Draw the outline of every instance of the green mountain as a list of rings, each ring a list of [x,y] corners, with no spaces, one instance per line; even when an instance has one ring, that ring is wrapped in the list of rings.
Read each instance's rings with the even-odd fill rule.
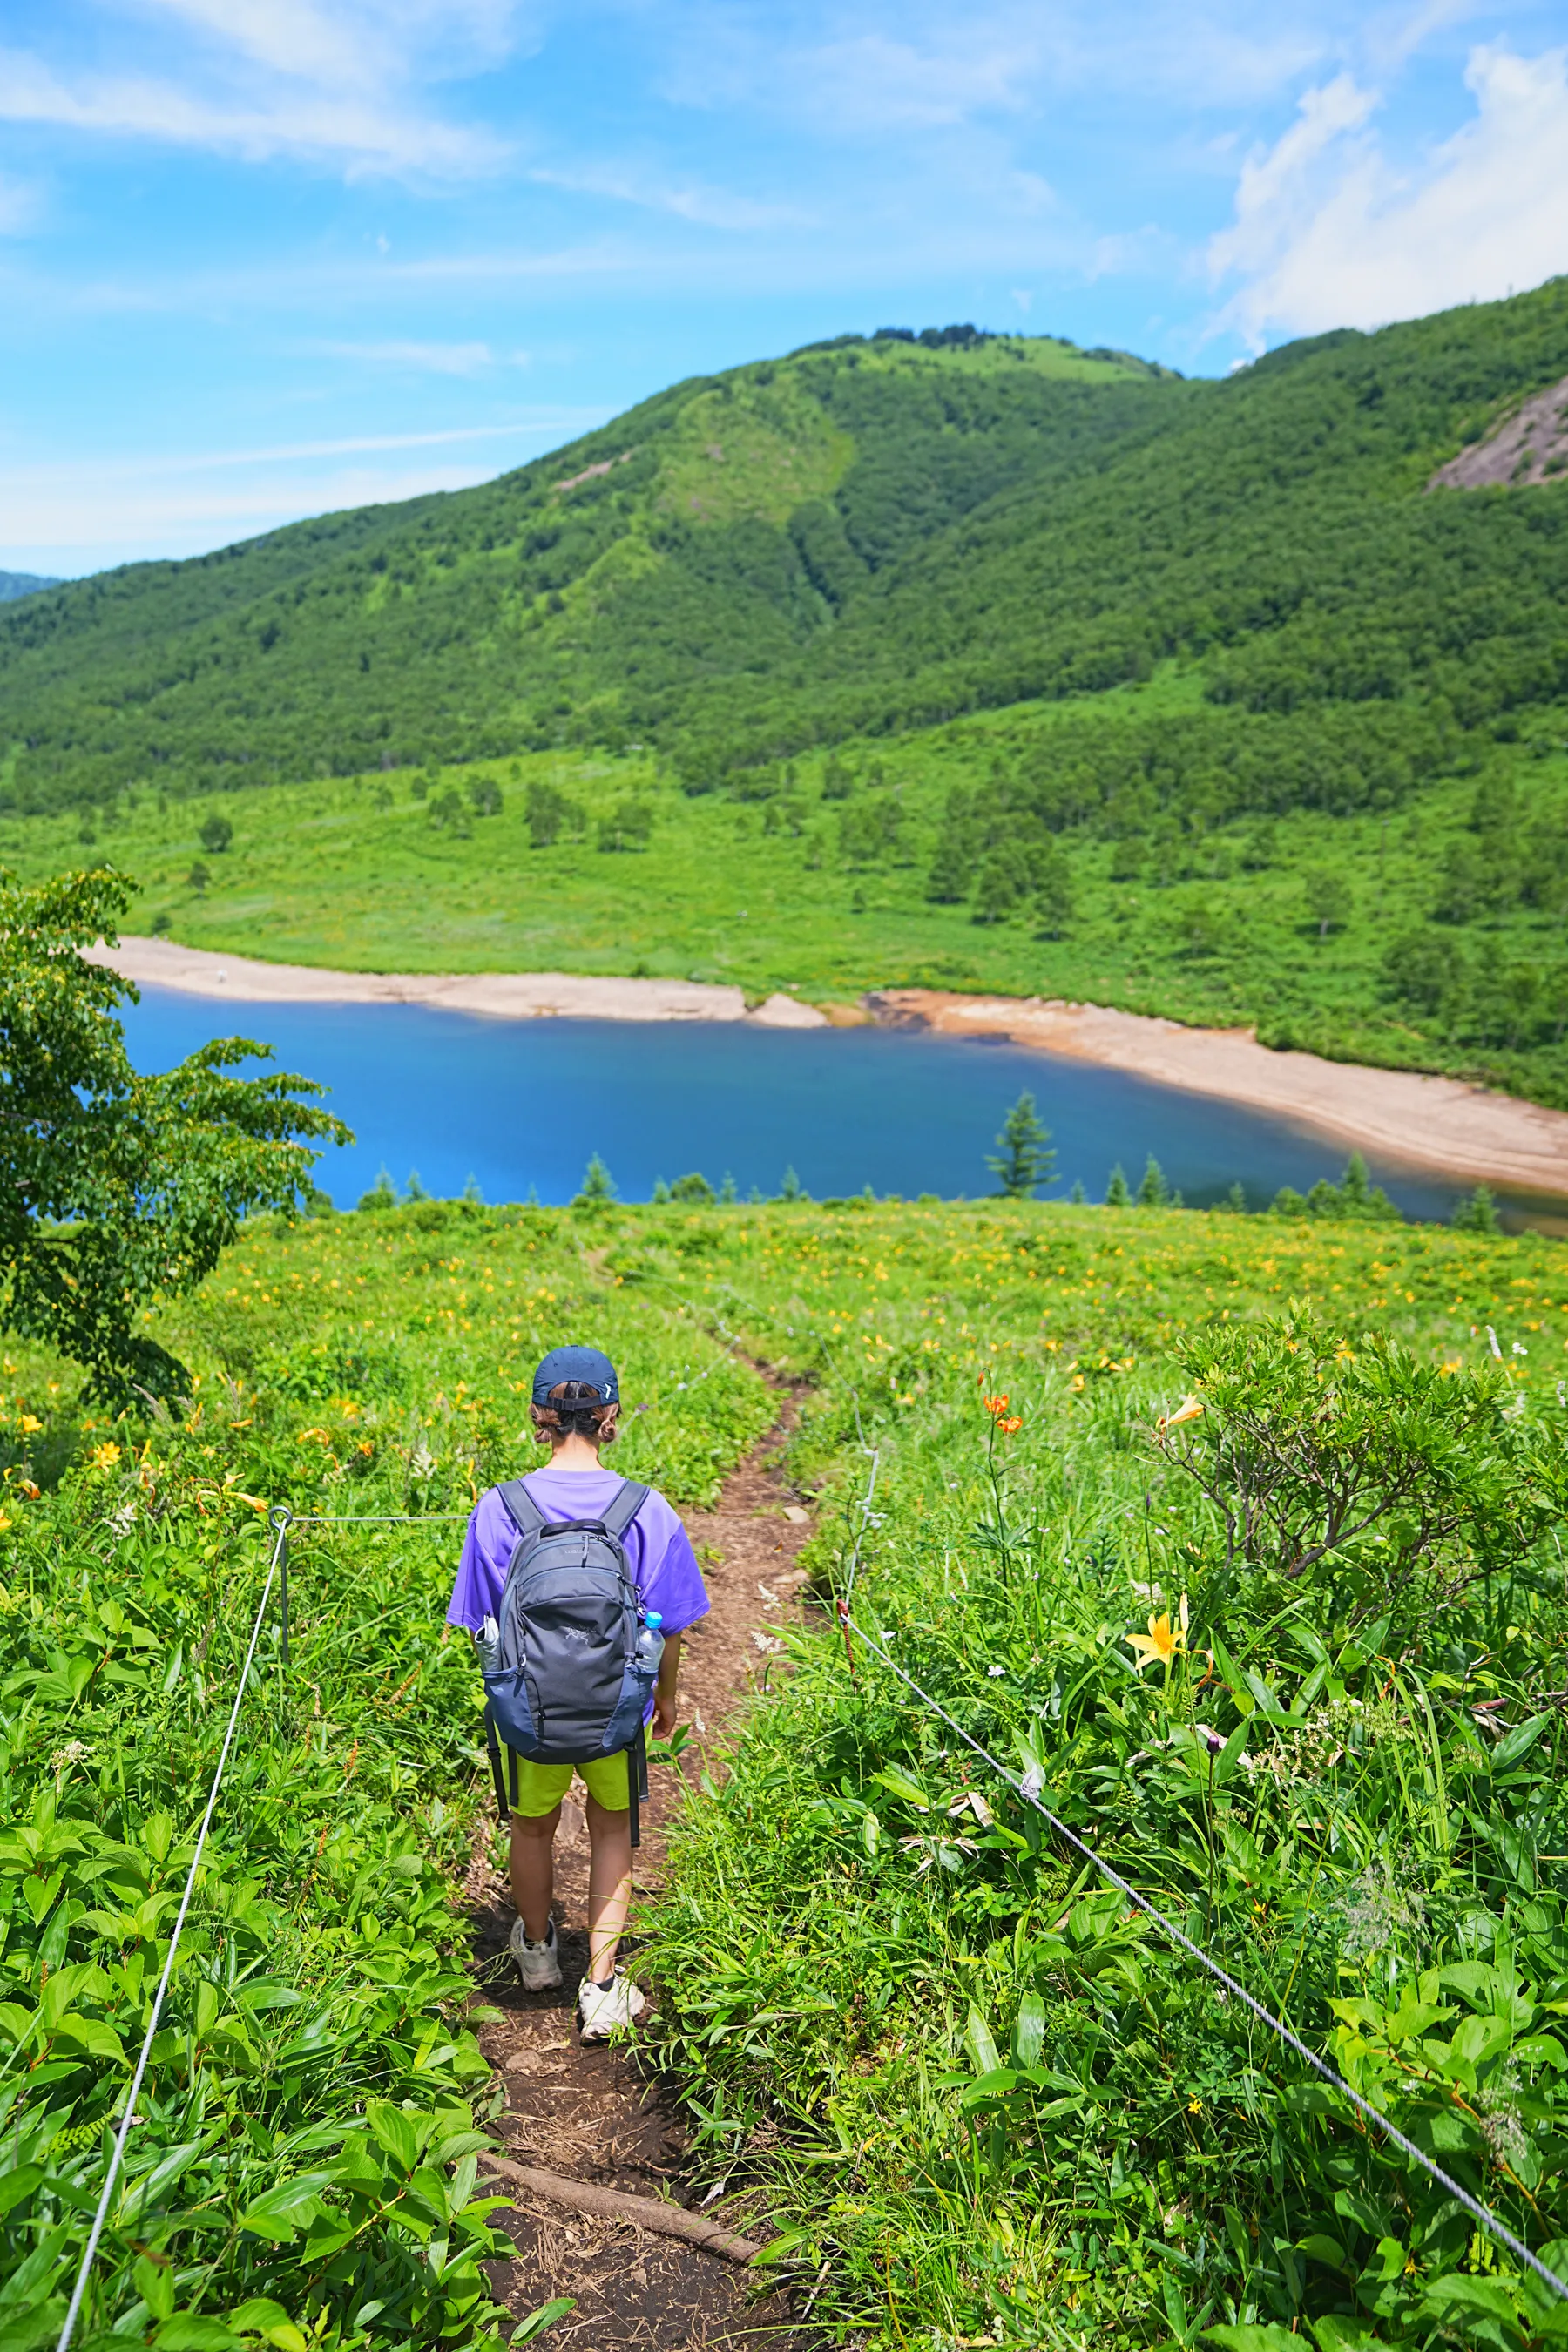
[[[98,799],[142,780],[185,791],[494,754],[552,742],[651,740],[670,751],[689,784],[855,732],[888,732],[1025,698],[1093,691],[1144,675],[1168,656],[1201,659],[1212,709],[1351,717],[1301,735],[1310,766],[1367,759],[1380,773],[1415,702],[1436,728],[1470,729],[1553,700],[1565,688],[1563,499],[1558,482],[1471,495],[1426,489],[1432,474],[1514,403],[1568,371],[1568,280],[1531,295],[1365,335],[1344,332],[1287,347],[1226,382],[1186,383],[1116,354],[1087,355],[1050,339],[851,340],[676,386],[564,451],[471,491],[321,518],[197,561],[135,566],[31,597],[0,618],[0,711],[16,755],[9,786],[18,809]]]
[[[10,784],[21,810],[106,799],[122,785],[152,781],[177,792],[279,782],[433,759],[451,761],[554,742],[700,732],[710,691],[770,676],[793,680],[837,633],[840,613],[943,533],[1008,490],[1069,473],[1153,422],[1162,373],[1120,354],[1088,355],[1049,338],[983,338],[959,330],[960,341],[851,342],[675,386],[594,435],[479,488],[321,518],[195,561],[135,565],[58,590],[0,621],[0,731],[21,750]]]
[[[15,601],[62,584],[57,579],[47,576],[0,571],[0,604]]]
[[[32,596],[0,616],[0,855],[29,873],[97,845],[142,879],[144,920],[202,944],[353,965],[680,971],[831,998],[900,981],[1079,996],[1187,1019],[1256,1022],[1265,1036],[1354,1058],[1463,1072],[1568,1104],[1568,282],[1367,335],[1346,331],[1289,346],[1224,382],[1185,382],[1124,355],[972,331],[848,339],[674,388],[566,450],[472,491],[321,519],[196,562],[142,565]]]

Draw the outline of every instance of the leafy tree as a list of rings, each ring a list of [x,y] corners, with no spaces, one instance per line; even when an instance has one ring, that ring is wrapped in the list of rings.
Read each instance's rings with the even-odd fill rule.
[[[132,984],[80,952],[100,938],[112,945],[132,889],[124,877],[99,870],[26,887],[0,873],[0,1319],[85,1367],[94,1394],[121,1403],[138,1389],[163,1400],[188,1387],[186,1369],[145,1330],[156,1297],[190,1293],[212,1269],[246,1215],[264,1207],[290,1213],[311,1190],[310,1171],[320,1155],[309,1142],[353,1141],[343,1124],[300,1096],[320,1096],[321,1087],[285,1073],[239,1079],[226,1074],[247,1058],[269,1058],[271,1049],[237,1037],[211,1042],[164,1075],[142,1075],[132,1068],[115,1007],[138,996]]]
[[[1123,1170],[1118,1162],[1110,1172],[1105,1202],[1107,1208],[1121,1208],[1131,1205],[1132,1198]]]
[[[469,830],[468,805],[461,793],[452,784],[442,789],[429,803],[428,816],[431,824],[439,829],[448,830],[460,837],[466,837]]]
[[[1326,939],[1331,929],[1342,927],[1352,910],[1353,900],[1350,887],[1344,877],[1332,867],[1310,868],[1302,877],[1303,898],[1308,917],[1318,925],[1320,940]]]
[[[699,1205],[710,1204],[716,1199],[713,1188],[704,1175],[695,1170],[678,1179],[669,1186],[669,1196],[672,1201]]]
[[[378,1213],[399,1206],[399,1195],[389,1171],[384,1163],[374,1187],[360,1197],[357,1206],[360,1211]]]
[[[198,860],[194,862],[189,871],[188,879],[189,885],[199,894],[204,894],[212,877],[210,870],[204,862]]]
[[[532,847],[537,849],[553,845],[569,819],[574,806],[559,789],[531,778],[528,782],[525,798],[525,817]]]
[[[840,851],[849,864],[868,865],[891,856],[898,847],[904,816],[898,798],[885,793],[849,801],[839,814]]]
[[[204,847],[211,854],[216,855],[226,852],[231,845],[234,830],[232,822],[221,813],[214,812],[204,822],[200,830],[200,838]]]
[[[1040,933],[1050,939],[1059,938],[1070,924],[1075,908],[1075,893],[1070,863],[1059,845],[1053,841],[1046,843],[1036,865],[1036,908]]]
[[[1383,968],[1383,985],[1391,1000],[1418,1016],[1441,1022],[1450,1014],[1464,993],[1468,971],[1459,943],[1451,943],[1429,930],[1420,930],[1396,938],[1387,949]]]
[[[997,1153],[986,1156],[986,1165],[997,1178],[1000,1195],[1010,1198],[1031,1198],[1041,1185],[1055,1181],[1056,1151],[1051,1148],[1049,1132],[1037,1117],[1035,1097],[1026,1089],[1008,1111],[996,1139]]]
[[[502,813],[504,803],[501,787],[493,778],[483,776],[470,780],[468,790],[469,802],[478,816],[498,815]]]
[[[602,853],[646,850],[653,828],[654,814],[651,803],[646,799],[626,796],[622,798],[598,820],[597,846]]]
[[[993,854],[982,869],[974,898],[973,919],[976,924],[991,925],[1001,921],[1016,903],[1018,894],[1017,880],[1009,860],[1002,855]]]

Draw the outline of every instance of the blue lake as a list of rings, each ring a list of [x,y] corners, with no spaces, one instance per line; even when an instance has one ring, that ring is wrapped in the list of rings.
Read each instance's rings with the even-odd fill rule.
[[[485,1019],[409,1005],[235,1005],[149,986],[124,1015],[132,1056],[142,1069],[164,1068],[215,1035],[243,1034],[273,1045],[279,1066],[318,1079],[358,1140],[324,1155],[317,1178],[340,1206],[351,1206],[385,1167],[401,1187],[415,1170],[428,1192],[449,1196],[473,1179],[487,1200],[567,1201],[579,1188],[590,1153],[601,1154],[625,1199],[647,1199],[656,1181],[700,1169],[716,1187],[730,1173],[742,1192],[775,1192],[787,1166],[817,1198],[859,1192],[976,1197],[993,1189],[984,1160],[1006,1108],[1025,1088],[1032,1091],[1058,1147],[1060,1198],[1077,1179],[1099,1200],[1117,1162],[1135,1186],[1150,1152],[1193,1206],[1215,1202],[1239,1180],[1251,1207],[1263,1207],[1279,1188],[1340,1174],[1347,1150],[1271,1117],[1086,1064],[1017,1047],[876,1029],[771,1031],[740,1024]],[[1373,1173],[1409,1214],[1447,1219],[1462,1187],[1373,1162]]]

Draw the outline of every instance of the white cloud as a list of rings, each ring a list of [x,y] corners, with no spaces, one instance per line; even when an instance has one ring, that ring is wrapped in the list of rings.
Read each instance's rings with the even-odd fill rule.
[[[926,49],[879,32],[826,45],[798,58],[796,68],[819,120],[833,121],[843,130],[906,130],[956,125],[980,111],[1013,110],[1024,105],[1026,88],[1038,68],[1037,46],[1020,38],[988,42],[966,33],[963,38]]]
[[[698,225],[732,231],[749,231],[806,223],[812,217],[794,205],[758,202],[724,189],[694,183],[669,184],[636,168],[584,164],[564,168],[538,167],[528,173],[532,182],[571,193],[592,194],[664,214]]]
[[[508,152],[489,132],[375,106],[352,94],[325,89],[277,93],[269,101],[237,105],[169,81],[136,76],[93,76],[69,86],[27,52],[0,51],[0,120],[231,152],[253,161],[284,153],[326,156],[344,163],[353,173],[419,173],[442,177],[466,177],[494,170]]]
[[[340,357],[401,370],[454,376],[473,376],[498,365],[496,355],[486,341],[451,342],[387,341],[373,342],[322,342],[309,347],[327,356]],[[510,364],[526,364],[526,354],[512,354]]]
[[[1370,127],[1378,99],[1344,76],[1306,95],[1297,121],[1277,144],[1247,163],[1237,186],[1235,224],[1211,241],[1207,260],[1215,281],[1240,280],[1216,324],[1239,331],[1256,351],[1272,336],[1311,333],[1342,324],[1368,328],[1470,300],[1493,299],[1568,268],[1568,52],[1559,48],[1528,59],[1500,45],[1471,50],[1464,79],[1476,103],[1471,120],[1415,165],[1397,165]]]
[[[68,575],[131,561],[199,553],[310,515],[468,486],[573,439],[605,420],[605,410],[539,408],[512,422],[431,432],[363,436],[252,448],[171,455],[157,451],[92,462],[30,462],[0,466],[0,511],[5,525],[0,568]],[[513,444],[486,455],[458,456],[454,446],[487,441]],[[450,456],[396,463],[398,453],[451,448]]]
[[[0,120],[234,153],[252,162],[284,155],[331,159],[357,174],[378,173],[458,180],[496,171],[511,154],[510,143],[482,126],[441,120],[426,102],[428,83],[497,62],[510,45],[514,0],[141,0],[142,11],[165,32],[159,66],[148,68],[152,39],[139,39],[124,65],[67,73],[34,51],[0,51]]]
[[[416,61],[421,70],[446,74],[466,71],[497,61],[512,46],[514,0],[333,0],[330,8],[311,0],[142,0],[151,14],[176,19],[265,68],[290,77],[346,85],[405,80]]]

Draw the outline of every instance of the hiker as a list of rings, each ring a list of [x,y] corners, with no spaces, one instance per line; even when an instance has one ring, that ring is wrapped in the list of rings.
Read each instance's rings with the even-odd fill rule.
[[[667,1739],[675,1730],[681,1635],[710,1606],[691,1544],[675,1510],[657,1490],[622,1480],[600,1460],[616,1437],[620,1390],[614,1364],[597,1349],[568,1345],[547,1353],[533,1376],[531,1414],[536,1438],[551,1449],[549,1465],[481,1495],[470,1518],[447,1622],[472,1633],[487,1678],[487,1730],[501,1811],[510,1817],[510,1881],[517,1915],[508,1944],[526,1991],[543,1991],[563,1983],[552,1906],[552,1842],[574,1769],[584,1782],[590,1845],[589,1965],[577,2002],[583,2039],[598,2042],[637,2018],[645,1998],[616,1961],[631,1896],[638,1795],[647,1795],[644,1725]]]

